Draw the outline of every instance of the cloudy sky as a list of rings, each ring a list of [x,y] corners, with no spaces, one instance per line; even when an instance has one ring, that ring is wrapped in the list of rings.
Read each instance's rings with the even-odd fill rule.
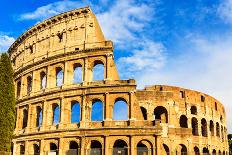
[[[89,5],[97,16],[106,38],[114,41],[116,62],[122,79],[135,78],[140,89],[147,85],[160,84],[174,85],[201,91],[211,95],[220,100],[226,106],[228,128],[230,133],[232,133],[232,53],[232,0],[190,0],[192,1],[180,0],[176,1],[170,0],[93,0],[85,0],[81,1],[69,0],[46,0],[41,1],[35,0],[15,0],[13,6],[12,1],[5,1],[1,2],[2,6],[0,10],[1,17],[0,24],[0,51],[3,52],[7,50],[9,46],[17,37],[31,26],[44,19],[68,10]]]

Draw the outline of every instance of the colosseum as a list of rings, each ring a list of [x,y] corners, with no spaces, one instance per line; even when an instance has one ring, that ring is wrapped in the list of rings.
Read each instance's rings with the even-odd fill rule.
[[[89,7],[69,11],[47,19],[32,27],[20,36],[11,46],[8,51],[12,62],[14,73],[17,115],[17,119],[13,142],[13,155],[116,155],[201,155],[205,154],[220,155],[228,155],[227,131],[225,110],[222,104],[214,98],[203,93],[183,88],[163,85],[156,85],[147,87],[141,90],[136,89],[136,81],[132,79],[120,80],[114,60],[113,47],[112,41],[106,40],[95,16]]]

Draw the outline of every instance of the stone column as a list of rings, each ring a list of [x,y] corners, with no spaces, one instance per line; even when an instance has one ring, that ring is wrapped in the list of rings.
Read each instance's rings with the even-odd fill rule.
[[[46,153],[44,149],[45,147],[45,140],[42,139],[40,142],[40,155],[46,155]]]
[[[104,79],[107,80],[112,80],[110,74],[110,69],[111,59],[113,55],[112,53],[107,53],[106,56],[106,60],[105,71],[105,75]]]
[[[60,138],[58,142],[58,144],[59,154],[62,155],[66,153],[64,152],[63,151],[64,146],[63,148],[64,143],[64,139],[62,138]]]
[[[85,119],[86,109],[86,96],[84,95],[82,95],[81,111],[81,117],[80,126],[81,128],[85,127],[85,123],[86,117]]]
[[[109,96],[109,92],[106,92],[105,95],[105,111],[104,109],[105,113],[105,121],[109,121],[113,119],[112,118],[110,114],[110,103]]]
[[[81,155],[86,155],[87,154],[87,150],[86,149],[88,148],[85,148],[86,140],[86,138],[85,137],[81,137]]]
[[[133,91],[132,90],[129,94],[129,115],[130,125],[132,125],[133,126],[135,122],[134,121],[136,120],[135,115],[136,113],[134,103],[135,105],[135,95]]]
[[[136,149],[134,141],[134,137],[132,135],[130,138],[130,145],[129,143],[130,149],[130,155],[136,155],[136,152],[135,154],[136,150]],[[128,151],[129,151],[129,150],[128,149]]]
[[[48,109],[48,105],[46,104],[48,104],[45,100],[42,104],[42,124],[40,128],[40,130],[44,131],[46,128],[48,121],[47,117]]]
[[[104,149],[105,147],[104,151],[104,155],[108,155],[111,154],[109,147],[109,137],[107,134],[104,138]]]
[[[85,58],[84,60],[84,64],[83,68],[84,66],[83,73],[83,85],[87,85],[87,82],[91,81],[92,76],[91,78],[90,73],[90,71],[88,62],[88,58]]]
[[[27,141],[25,141],[25,154],[23,155],[30,155],[29,152],[29,142]]]

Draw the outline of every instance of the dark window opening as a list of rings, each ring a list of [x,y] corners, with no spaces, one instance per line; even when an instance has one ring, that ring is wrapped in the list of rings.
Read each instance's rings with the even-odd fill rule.
[[[201,102],[205,102],[205,97],[203,96],[201,96]]]
[[[27,94],[31,94],[30,93],[32,90],[32,78],[33,77],[29,76],[27,78]]]
[[[116,140],[113,146],[113,155],[127,155],[128,153],[128,148],[127,143],[123,140]]]
[[[190,111],[191,109],[191,114],[197,115],[197,107],[195,106],[191,106],[191,107]]]
[[[91,144],[90,148],[91,146],[90,154],[93,155],[102,155],[102,146],[100,142],[95,140],[93,140],[92,142],[91,140]]]
[[[33,144],[34,155],[40,155],[40,148],[37,144]]]
[[[20,80],[17,84],[17,98],[21,97],[20,96],[21,90],[21,82]]]
[[[59,33],[57,34],[60,44],[63,40],[63,33]]]
[[[214,124],[212,120],[210,122],[210,130],[211,136],[214,136]]]
[[[180,91],[180,98],[185,98],[185,92],[184,91]]]
[[[196,136],[198,136],[198,121],[194,116],[192,119],[192,134]]]
[[[163,106],[159,106],[155,108],[154,111],[154,115],[155,119],[157,119],[161,120],[161,123],[168,123],[168,113],[166,109],[166,108],[163,107]]]
[[[202,135],[203,137],[207,137],[208,136],[207,133],[207,123],[205,119],[203,118],[201,121],[201,125]]]
[[[42,109],[39,105],[36,110],[37,112],[36,123],[36,127],[40,127],[42,124]]]
[[[188,128],[188,119],[185,115],[181,115],[179,123],[181,128]]]
[[[24,109],[23,112],[23,124],[22,128],[26,128],[27,127],[28,115],[28,110]]]

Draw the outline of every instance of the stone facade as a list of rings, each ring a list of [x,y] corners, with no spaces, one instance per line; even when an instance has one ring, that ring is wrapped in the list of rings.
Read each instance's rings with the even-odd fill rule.
[[[13,64],[17,101],[17,119],[15,131],[13,154],[18,155],[23,154],[27,155],[38,154],[44,155],[51,154],[70,155],[79,154],[84,155],[91,154],[95,155],[102,154],[108,155],[112,154],[145,155],[183,154],[196,155],[209,152],[211,154],[228,154],[228,150],[226,120],[225,110],[222,104],[211,96],[199,92],[177,87],[159,85],[147,87],[143,90],[136,90],[136,85],[135,80],[131,79],[127,80],[120,80],[114,61],[113,50],[113,43],[105,39],[100,27],[95,16],[89,7],[74,10],[55,16],[40,23],[32,27],[18,38],[8,51]],[[123,120],[114,120],[114,113],[115,103],[119,101],[126,103],[127,119]],[[102,121],[92,121],[92,108],[96,100],[103,103]],[[99,64],[104,66],[104,71],[103,80],[93,81],[94,67]],[[72,106],[75,101],[80,104],[80,121],[72,123]],[[74,69],[79,66],[82,71],[80,83],[73,83],[74,73]],[[55,109],[59,106],[59,123],[54,123]],[[58,84],[58,76],[61,72],[61,84]],[[121,112],[117,115],[124,115]]]

